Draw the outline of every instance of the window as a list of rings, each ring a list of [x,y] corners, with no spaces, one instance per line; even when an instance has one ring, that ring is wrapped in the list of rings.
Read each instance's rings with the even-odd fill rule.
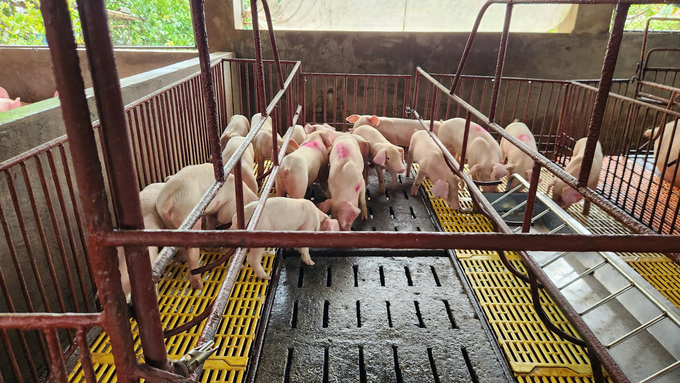
[[[469,32],[485,0],[369,0],[269,0],[274,28],[278,30],[364,31],[387,32]],[[570,32],[573,27],[573,22],[568,16],[575,13],[576,6],[568,4],[543,4],[541,5],[515,5],[510,30],[514,32]],[[489,7],[480,26],[480,32],[502,32],[505,14],[505,6],[500,4]],[[250,0],[234,0],[236,27],[242,29],[252,29]],[[266,20],[261,5],[258,10],[261,29],[266,29]],[[564,24],[570,23],[571,27],[565,28]]]
[[[630,6],[625,26],[625,30],[638,31],[644,31],[647,19],[652,16],[675,17],[680,17],[680,4],[634,4]],[[680,31],[680,21],[652,21],[649,30],[664,31]]]

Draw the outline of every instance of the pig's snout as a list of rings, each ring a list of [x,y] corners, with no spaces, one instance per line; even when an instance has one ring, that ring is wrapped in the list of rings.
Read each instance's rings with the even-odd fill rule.
[[[405,169],[406,171],[405,167],[403,167],[397,170],[398,175],[399,174],[401,174],[405,173]]]

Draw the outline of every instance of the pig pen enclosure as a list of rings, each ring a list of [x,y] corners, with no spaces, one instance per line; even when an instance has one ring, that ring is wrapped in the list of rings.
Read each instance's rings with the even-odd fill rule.
[[[253,20],[256,59],[226,59],[210,64],[200,1],[191,1],[202,71],[123,107],[111,48],[102,1],[81,9],[99,116],[91,125],[64,3],[44,0],[42,8],[68,134],[0,164],[4,176],[0,214],[4,237],[0,282],[3,294],[0,324],[2,381],[220,381],[295,382],[299,381],[570,382],[674,382],[680,380],[680,310],[677,223],[679,205],[673,163],[679,152],[657,160],[643,133],[653,128],[677,129],[677,69],[650,66],[653,50],[646,51],[636,81],[611,79],[628,3],[618,3],[601,80],[565,81],[501,77],[512,6],[509,2],[495,77],[461,75],[476,32],[475,26],[456,74],[429,74],[419,67],[414,75],[304,73],[302,62],[279,60],[271,24],[269,28],[275,60],[261,60],[258,20]],[[372,168],[367,189],[369,219],[355,221],[351,233],[256,232],[258,213],[246,223],[239,208],[235,231],[190,231],[222,183],[222,175],[238,168],[240,155],[264,123],[255,124],[236,154],[222,165],[217,138],[233,114],[251,116],[257,112],[272,116],[285,141],[280,153],[285,153],[294,125],[327,123],[344,132],[352,127],[344,119],[352,114],[440,120],[458,117],[486,126],[496,138],[506,137],[503,128],[516,119],[526,123],[537,140],[537,153],[512,141],[536,161],[534,176],[509,192],[482,193],[443,145],[439,144],[451,170],[464,181],[459,212],[431,192],[432,183],[426,180],[416,197],[408,193],[415,176],[402,175],[381,194]],[[217,180],[179,230],[143,231],[137,192],[189,165],[208,162],[212,155]],[[605,157],[597,190],[591,190],[563,171],[576,141],[586,135],[602,142]],[[552,173],[573,185],[595,205],[586,217],[578,203],[563,211],[545,192]],[[176,246],[201,246],[202,290],[190,288],[186,263],[172,261]],[[115,246],[126,246],[136,319],[129,319],[119,279]],[[262,262],[272,281],[255,278],[250,267],[241,268],[247,247],[269,247]],[[269,176],[261,180],[260,204],[270,195],[281,156],[275,145]],[[302,265],[295,253],[284,248],[311,246],[315,266]],[[153,265],[146,261],[147,245],[166,246]],[[320,203],[325,196],[313,186],[306,197]]]

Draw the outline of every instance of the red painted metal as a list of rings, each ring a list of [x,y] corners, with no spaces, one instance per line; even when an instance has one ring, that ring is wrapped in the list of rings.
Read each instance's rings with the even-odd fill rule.
[[[513,2],[508,2],[506,6],[506,10],[503,30],[502,32],[494,81],[494,84],[491,102],[491,108],[489,114],[489,121],[495,122],[498,98],[505,59],[505,55],[506,51],[513,6]],[[507,91],[506,96],[507,98]]]
[[[535,162],[532,169],[532,176],[530,182],[530,186],[527,195],[527,203],[525,209],[525,213],[523,218],[522,229],[522,233],[529,233],[532,220],[536,196],[537,189],[540,182],[541,164],[537,162]]]

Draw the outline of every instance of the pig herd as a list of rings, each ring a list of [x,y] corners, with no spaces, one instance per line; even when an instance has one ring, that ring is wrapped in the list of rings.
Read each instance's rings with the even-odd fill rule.
[[[348,133],[340,132],[326,124],[295,127],[275,180],[276,196],[267,200],[256,230],[295,231],[349,231],[356,218],[367,219],[366,190],[370,163],[377,170],[380,193],[386,192],[384,169],[391,175],[391,185],[396,185],[399,173],[409,175],[412,163],[419,163],[419,171],[411,189],[414,196],[426,176],[433,182],[432,193],[446,200],[453,209],[460,210],[459,191],[464,185],[448,167],[439,147],[417,120],[363,115],[351,115],[345,119],[354,126]],[[139,194],[146,229],[177,229],[214,182],[212,163],[186,166],[163,183],[150,184]],[[480,125],[471,122],[466,158],[472,180],[495,181],[515,173],[529,179],[534,161],[505,139],[499,143]],[[274,132],[271,117],[267,117],[240,160],[246,223],[250,218],[257,203],[258,183],[253,169],[257,162],[257,174],[263,176],[265,160],[271,158]],[[235,178],[232,171],[193,229],[213,229],[224,224],[236,228]],[[244,116],[234,114],[220,139],[223,162],[227,162],[237,150],[253,126],[261,122],[262,116],[258,113],[249,120]],[[452,154],[460,156],[466,121],[460,117],[444,121],[433,121],[435,134]],[[559,181],[553,181],[553,198],[564,207],[581,199],[580,194]],[[536,151],[535,138],[525,124],[515,121],[506,128],[507,132]],[[246,259],[258,278],[269,279],[260,262],[264,249],[250,249]],[[188,262],[190,271],[199,267],[199,248],[189,248],[178,251],[178,259]],[[566,169],[573,175],[578,176],[585,138],[577,142],[572,161]],[[317,182],[327,199],[317,205],[304,198],[308,188]],[[129,300],[130,286],[123,250],[118,248],[119,262],[124,290]],[[602,161],[602,151],[599,145],[590,179],[596,183]],[[201,275],[189,275],[191,286],[196,289],[202,289]],[[307,248],[299,248],[303,262],[314,265]],[[149,247],[152,264],[158,255],[158,247]],[[482,186],[485,192],[496,192],[496,186]],[[283,140],[277,136],[278,146],[282,146]]]

